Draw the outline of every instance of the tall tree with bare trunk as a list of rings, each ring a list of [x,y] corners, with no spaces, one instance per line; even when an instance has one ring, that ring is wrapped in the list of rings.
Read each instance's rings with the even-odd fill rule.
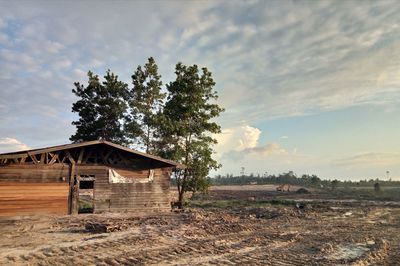
[[[187,168],[176,171],[175,176],[178,189],[178,203],[182,208],[184,192],[193,191],[201,188],[210,170],[219,168],[220,164],[213,158],[213,145],[218,142],[211,135],[221,132],[221,128],[213,119],[219,116],[223,109],[218,105],[216,101],[218,97],[217,93],[214,89],[215,83],[212,77],[212,73],[205,68],[199,69],[197,65],[186,66],[179,62],[176,66],[176,80],[167,84],[168,97],[164,107],[162,119],[161,138],[163,150],[159,154],[184,164]]]

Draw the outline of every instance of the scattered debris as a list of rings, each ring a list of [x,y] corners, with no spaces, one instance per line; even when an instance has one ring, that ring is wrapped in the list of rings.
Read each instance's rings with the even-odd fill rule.
[[[129,227],[128,226],[127,224],[122,224],[116,223],[118,224],[113,224],[107,223],[109,224],[90,222],[85,224],[85,229],[93,233],[107,233],[119,231],[124,230]]]

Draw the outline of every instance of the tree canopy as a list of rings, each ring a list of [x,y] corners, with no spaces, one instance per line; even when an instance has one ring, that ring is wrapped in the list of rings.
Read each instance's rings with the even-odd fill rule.
[[[163,121],[161,131],[162,139],[164,143],[161,155],[177,161],[183,163],[187,168],[178,172],[176,176],[179,196],[178,201],[182,203],[183,197],[183,193],[189,190],[194,191],[201,187],[210,170],[219,168],[220,166],[217,161],[212,158],[213,150],[213,145],[218,142],[211,135],[221,132],[220,126],[211,119],[218,117],[223,110],[215,101],[218,97],[214,89],[215,83],[210,72],[205,68],[199,69],[197,65],[186,66],[179,62],[176,66],[176,80],[167,85],[168,97],[163,112]]]
[[[75,87],[72,91],[79,99],[72,105],[72,112],[78,113],[79,117],[79,121],[73,121],[72,124],[76,126],[76,133],[69,138],[72,142],[78,142],[102,139],[111,141],[116,143],[123,144],[127,143],[126,135],[123,130],[123,122],[127,108],[126,99],[127,101],[127,84],[118,80],[118,76],[108,70],[104,77],[104,81],[100,82],[98,75],[94,75],[90,70],[88,73],[88,84],[86,87],[78,82],[74,83]]]
[[[139,65],[133,75],[132,74],[133,87],[129,92],[129,97],[130,115],[127,122],[127,134],[136,139],[136,143],[143,145],[147,153],[157,153],[156,149],[156,145],[158,137],[158,133],[160,112],[162,111],[162,105],[165,98],[166,94],[162,92],[162,87],[161,75],[158,74],[158,67],[151,56],[143,68]]]
[[[76,81],[73,92],[79,99],[72,105],[72,111],[78,113],[80,119],[71,123],[77,127],[76,133],[69,138],[75,142],[102,139],[126,145],[137,144],[149,153],[162,156],[184,164],[187,168],[176,171],[176,178],[179,194],[179,202],[182,203],[183,195],[186,191],[194,191],[204,190],[210,185],[206,178],[210,170],[219,168],[220,164],[213,158],[214,146],[218,142],[211,136],[220,132],[221,128],[214,120],[224,110],[215,102],[218,98],[211,72],[206,67],[199,69],[197,65],[187,66],[181,63],[176,64],[175,71],[176,76],[175,80],[167,84],[165,90],[162,86],[161,76],[158,72],[158,67],[154,59],[150,57],[144,67],[138,66],[132,76],[133,87],[129,89],[127,84],[118,80],[118,76],[108,70],[102,83],[98,76],[89,71],[88,76],[88,85],[85,86]]]

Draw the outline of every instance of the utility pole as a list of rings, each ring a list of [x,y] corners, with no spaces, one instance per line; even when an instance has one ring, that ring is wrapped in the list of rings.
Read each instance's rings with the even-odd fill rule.
[[[241,167],[241,172],[240,173],[242,177],[244,177],[245,171],[245,167]]]

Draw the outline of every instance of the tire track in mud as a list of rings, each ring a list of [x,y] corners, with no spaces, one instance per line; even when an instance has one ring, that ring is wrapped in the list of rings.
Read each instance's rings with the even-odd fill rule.
[[[226,217],[221,220],[218,213],[203,213],[195,217],[188,217],[184,216],[172,217],[168,223],[159,225],[137,225],[134,230],[129,230],[104,234],[82,234],[81,238],[75,241],[60,243],[51,247],[40,248],[12,257],[0,259],[0,264],[47,265],[244,265],[336,265],[340,264],[357,265],[377,264],[394,265],[399,262],[399,224],[400,212],[391,218],[384,212],[368,212],[362,217],[339,214],[338,218],[331,213],[323,214],[316,220],[305,218],[298,219],[291,217],[289,221],[285,218],[272,220],[254,219],[237,219],[229,214],[223,213]],[[356,258],[350,259],[336,259],[331,256],[339,246],[363,243],[369,239],[373,239],[376,243],[369,246],[369,250]],[[386,217],[390,218],[385,224],[379,225]],[[380,242],[379,237],[386,239]],[[374,222],[369,224],[368,219]],[[393,209],[388,213],[393,214]]]
[[[282,246],[293,242],[296,238],[297,234],[283,235],[272,235],[268,228],[263,232],[242,232],[226,234],[199,239],[176,240],[172,242],[169,238],[168,244],[163,244],[164,238],[148,236],[132,237],[115,240],[114,241],[106,238],[101,242],[80,246],[75,246],[56,248],[48,248],[20,256],[20,262],[30,264],[41,264],[45,265],[68,264],[72,262],[77,264],[116,265],[149,265],[153,264],[172,265],[180,265],[210,263],[224,264],[229,261],[234,263],[238,263],[246,260],[254,262],[255,259],[251,258],[251,254],[264,248],[271,248],[278,243]],[[137,249],[137,246],[144,246],[148,248]]]

